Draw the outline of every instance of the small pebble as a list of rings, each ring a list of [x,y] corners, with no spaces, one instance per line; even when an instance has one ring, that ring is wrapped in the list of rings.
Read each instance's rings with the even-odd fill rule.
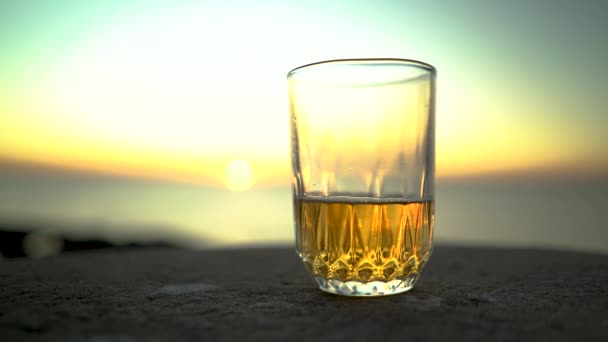
[[[491,296],[487,294],[467,294],[467,299],[473,302],[486,303],[495,303],[496,299]]]

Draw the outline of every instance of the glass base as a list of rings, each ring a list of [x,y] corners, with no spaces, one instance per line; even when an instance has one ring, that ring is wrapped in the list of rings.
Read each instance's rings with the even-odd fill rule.
[[[413,288],[418,278],[418,274],[402,279],[397,279],[386,282],[380,281],[374,281],[365,283],[357,281],[343,281],[335,279],[326,279],[319,276],[315,276],[314,279],[322,291],[338,295],[361,297],[380,296],[392,295],[409,291]]]

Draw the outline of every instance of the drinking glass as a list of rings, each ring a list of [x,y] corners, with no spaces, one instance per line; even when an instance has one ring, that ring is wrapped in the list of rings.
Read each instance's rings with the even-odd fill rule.
[[[434,108],[436,70],[433,66],[419,61],[400,59],[346,59],[320,62],[301,66],[290,71],[287,75],[290,101],[294,215],[297,253],[320,289],[335,294],[353,296],[374,296],[400,293],[412,289],[431,254],[434,223]]]

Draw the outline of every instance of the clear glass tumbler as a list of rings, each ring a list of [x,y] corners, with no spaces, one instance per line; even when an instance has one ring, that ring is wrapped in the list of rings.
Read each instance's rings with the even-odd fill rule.
[[[305,65],[294,69],[288,75],[291,125],[294,213],[297,253],[321,290],[336,294],[354,296],[377,296],[404,292],[412,289],[423,267],[431,255],[434,224],[434,105],[436,72],[433,66],[422,62],[400,59],[348,59],[327,61]]]

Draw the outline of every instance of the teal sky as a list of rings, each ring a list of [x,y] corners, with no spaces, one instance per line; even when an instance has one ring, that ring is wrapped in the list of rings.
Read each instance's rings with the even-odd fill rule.
[[[217,153],[247,157],[257,150],[266,150],[272,158],[287,158],[284,102],[284,76],[292,67],[320,60],[357,57],[397,57],[417,59],[433,64],[438,70],[437,143],[439,173],[461,173],[531,167],[593,168],[608,171],[608,111],[608,62],[608,1],[417,1],[237,1],[66,1],[3,0],[0,5],[0,137],[0,156],[14,156],[23,153],[26,159],[43,159],[67,148],[59,145],[51,151],[24,139],[35,140],[35,122],[62,122],[56,134],[77,139],[79,131],[99,145],[123,143],[137,149],[164,150],[176,152],[212,153],[215,146],[227,146]],[[75,108],[69,102],[77,96],[66,94],[66,104],[56,105],[39,94],[56,94],[63,75],[72,82],[66,89],[91,89],[92,93],[113,89],[112,84],[122,84],[121,74],[131,77],[166,84],[168,91],[180,85],[187,91],[212,88],[223,75],[236,84],[240,78],[254,86],[259,102],[253,113],[243,113],[243,121],[251,128],[246,116],[258,116],[263,139],[239,130],[243,143],[236,139],[200,141],[200,150],[187,150],[198,135],[165,146],[143,135],[128,140],[119,130],[104,129],[103,112],[91,112],[92,103]],[[158,75],[143,72],[127,75],[139,66],[138,60],[150,64]],[[142,115],[133,119],[157,136],[164,124],[146,127]],[[227,128],[208,124],[201,128],[202,137]],[[236,91],[217,94],[242,102],[251,101]],[[189,136],[178,128],[164,139],[170,141]],[[96,84],[95,77],[107,77],[100,70],[114,70],[119,74]],[[206,107],[202,94],[198,113],[207,113],[217,107]],[[190,127],[193,113],[176,117]],[[203,78],[210,69],[216,74],[206,84]],[[169,97],[165,102],[154,102],[150,105],[158,108],[174,99]],[[231,121],[240,121],[238,114],[227,114]],[[187,76],[170,75],[175,69]],[[150,109],[134,106],[134,112]],[[194,70],[189,80],[186,71]],[[69,150],[62,158],[69,160]],[[108,58],[113,64],[103,65]],[[202,65],[214,64],[202,70]]]

